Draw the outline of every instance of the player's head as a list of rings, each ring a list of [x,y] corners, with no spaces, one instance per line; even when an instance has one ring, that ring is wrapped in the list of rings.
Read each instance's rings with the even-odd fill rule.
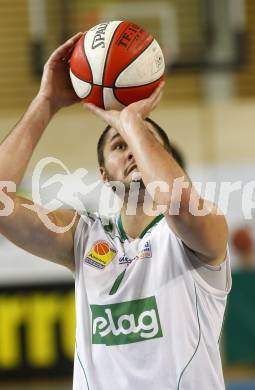
[[[101,173],[104,180],[119,181],[123,182],[128,187],[132,179],[131,175],[136,169],[136,164],[131,151],[126,143],[120,135],[115,129],[108,125],[100,136],[97,146],[97,155]],[[155,122],[151,118],[146,118],[150,131],[169,153],[171,153],[180,166],[185,169],[184,159],[179,151],[170,141],[165,131]],[[132,171],[128,170],[132,169]]]

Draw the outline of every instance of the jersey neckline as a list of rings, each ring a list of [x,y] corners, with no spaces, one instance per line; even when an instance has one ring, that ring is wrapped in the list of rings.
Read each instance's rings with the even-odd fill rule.
[[[164,216],[161,214],[160,214],[151,221],[145,228],[138,237],[138,238],[142,239],[150,228],[151,228],[161,220]],[[117,226],[120,233],[121,238],[124,240],[128,240],[128,237],[124,229],[120,213],[119,216],[117,218]]]

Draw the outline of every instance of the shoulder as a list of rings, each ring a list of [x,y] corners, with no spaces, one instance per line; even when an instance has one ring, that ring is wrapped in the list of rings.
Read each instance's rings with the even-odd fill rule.
[[[98,229],[102,228],[103,230],[107,232],[111,232],[112,231],[115,224],[115,217],[111,217],[100,215],[100,214],[96,212],[92,212],[85,210],[84,211],[79,213],[79,217],[76,226],[75,236],[77,237],[81,231],[88,233],[93,229]]]

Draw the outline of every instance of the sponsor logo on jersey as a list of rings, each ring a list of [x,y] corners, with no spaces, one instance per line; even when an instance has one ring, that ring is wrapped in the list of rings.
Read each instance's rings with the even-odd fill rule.
[[[96,242],[95,242],[92,247],[88,254],[86,256],[84,260],[88,265],[95,267],[99,269],[103,269],[112,261],[116,254],[116,250],[110,246],[110,244],[106,241],[101,240]]]
[[[125,255],[119,258],[119,264],[131,264],[131,263],[136,257],[132,259],[131,259],[127,256]]]
[[[116,345],[133,343],[163,337],[155,296],[147,298],[107,305],[90,305],[92,316],[92,343],[95,344]]]
[[[146,241],[143,248],[142,249],[139,253],[138,256],[140,259],[147,258],[151,258],[152,254],[151,249],[150,241]]]
[[[152,256],[150,241],[146,241],[141,251],[138,252],[138,255],[133,258],[130,258],[126,255],[121,256],[119,259],[119,264],[124,265],[122,264],[128,265],[132,263],[132,261],[138,259],[151,258]]]

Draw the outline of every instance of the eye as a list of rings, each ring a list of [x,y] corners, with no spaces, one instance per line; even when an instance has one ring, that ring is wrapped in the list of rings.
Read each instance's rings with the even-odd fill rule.
[[[127,145],[123,142],[118,142],[120,143],[115,144],[113,149],[116,150],[125,150],[126,146]]]

